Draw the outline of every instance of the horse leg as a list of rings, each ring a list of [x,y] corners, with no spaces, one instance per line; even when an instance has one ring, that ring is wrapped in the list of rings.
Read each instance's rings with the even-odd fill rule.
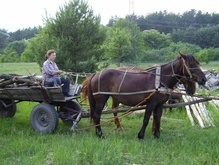
[[[155,105],[149,104],[151,105],[148,104],[146,108],[144,117],[143,122],[142,128],[141,129],[138,134],[138,138],[141,139],[145,138],[144,137],[145,131],[149,121],[151,115]]]
[[[120,123],[119,118],[117,116],[117,112],[113,113],[114,115],[114,123],[116,124],[117,128],[117,130],[123,130],[123,128]],[[119,103],[113,99],[112,108],[113,109],[115,110],[117,107],[118,109]]]
[[[153,118],[152,129],[152,133],[156,132],[155,131],[155,126],[156,128],[155,124],[154,113],[153,114]],[[161,124],[160,126],[160,130],[162,130]]]
[[[102,111],[106,102],[109,97],[107,96],[104,97],[103,95],[102,97],[98,97],[98,99],[96,99],[95,111],[94,112],[93,119],[95,126],[96,131],[96,135],[100,138],[104,138],[102,130],[100,124],[100,120]],[[98,101],[99,99],[99,103]]]
[[[154,111],[153,118],[154,118],[153,122],[155,126],[154,132],[154,136],[155,138],[159,138],[160,136],[160,121],[161,119],[163,106],[162,105],[158,105],[155,109]]]
[[[153,119],[152,128],[152,132],[156,131],[155,130],[155,125],[154,116],[154,112],[153,115]]]
[[[99,111],[96,110],[94,114],[93,119],[95,126],[96,135],[100,138],[103,138],[104,137],[102,131],[100,124],[100,119],[101,113],[100,109]]]
[[[122,131],[123,129],[123,128],[120,123],[118,116],[117,118],[117,113],[113,113],[114,115],[114,123],[116,124],[117,128],[117,130]]]

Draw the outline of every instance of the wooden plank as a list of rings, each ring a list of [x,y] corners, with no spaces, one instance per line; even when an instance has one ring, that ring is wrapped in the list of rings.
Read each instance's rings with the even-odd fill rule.
[[[203,113],[205,119],[208,125],[211,126],[215,127],[215,126],[212,119],[210,114],[208,110],[205,105],[206,104],[200,103],[199,104],[200,108],[204,110]]]
[[[10,97],[5,91],[3,88],[0,88],[0,99],[10,99]]]
[[[65,101],[65,98],[63,94],[62,89],[61,87],[49,87],[45,88],[45,89],[51,101]]]
[[[187,114],[189,118],[192,125],[193,127],[195,124],[195,123],[191,113],[191,109],[190,109],[189,105],[187,105],[185,106]],[[188,100],[185,95],[182,95],[182,99],[183,97],[184,102],[188,102]]]
[[[35,87],[31,87],[33,88],[27,87],[9,88],[1,88],[0,91],[0,98],[5,99],[11,99],[23,101],[44,101],[48,95],[48,97],[49,100],[46,101],[59,101],[64,102],[65,100],[65,98],[62,92],[62,91],[61,87],[47,87],[43,89],[39,86]],[[44,92],[43,91],[43,90],[45,91],[47,95],[46,97]]]
[[[204,123],[195,105],[196,104],[194,104],[190,105],[190,106],[192,110],[194,115],[198,121],[199,125],[203,128],[205,127]],[[188,100],[192,100],[191,101],[194,99],[190,96],[188,96]]]
[[[196,105],[195,103],[198,113],[199,113],[201,118],[202,118],[203,121],[205,126],[209,127],[210,126],[209,119],[208,117],[207,119],[207,111],[208,111],[206,107],[201,104],[203,103],[197,103]],[[196,100],[198,99],[194,97],[193,99]]]
[[[7,92],[8,96],[9,96],[15,100],[28,101],[41,101],[43,100],[43,96],[41,92],[41,89],[39,88],[32,88],[24,87],[21,87],[17,88],[4,88],[6,94]]]

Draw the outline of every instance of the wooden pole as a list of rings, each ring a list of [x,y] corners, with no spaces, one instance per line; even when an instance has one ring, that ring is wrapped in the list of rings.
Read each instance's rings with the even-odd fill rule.
[[[205,99],[200,99],[196,101],[188,101],[183,103],[171,104],[165,104],[164,103],[163,108],[173,108],[180,107],[193,104],[200,102],[205,102],[213,99],[203,98]],[[121,108],[114,110],[106,110],[102,111],[102,114],[118,113],[120,113],[128,111],[128,110],[135,111],[146,109],[146,105],[142,105],[144,106],[140,106],[132,108],[131,107],[129,108]]]

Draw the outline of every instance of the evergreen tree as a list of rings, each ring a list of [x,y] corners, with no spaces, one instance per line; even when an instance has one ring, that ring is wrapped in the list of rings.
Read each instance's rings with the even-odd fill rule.
[[[99,45],[103,42],[104,38],[104,34],[100,27],[100,16],[94,16],[92,11],[84,1],[78,0],[74,0],[60,7],[60,11],[57,12],[54,18],[46,18],[46,26],[40,30],[40,34],[38,34],[34,40],[30,43],[30,47],[35,51],[39,50],[36,54],[36,59],[39,64],[42,65],[46,51],[49,49],[55,49],[58,55],[56,61],[60,69],[68,71],[75,71],[80,72],[84,71],[89,72],[93,72],[97,67],[97,60],[101,54],[99,50]],[[37,44],[34,47],[33,44]]]

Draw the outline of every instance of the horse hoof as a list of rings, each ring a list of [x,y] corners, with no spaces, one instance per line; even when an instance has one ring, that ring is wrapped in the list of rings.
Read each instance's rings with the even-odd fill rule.
[[[158,133],[154,133],[154,138],[159,139],[160,138],[160,134]]]
[[[99,138],[104,139],[105,138],[102,132],[103,131],[96,131],[96,134]]]
[[[139,134],[138,135],[138,139],[142,140],[143,138],[144,140],[144,136]]]
[[[123,131],[124,130],[123,127],[117,127],[117,129],[115,130],[119,131]]]
[[[105,136],[104,135],[98,136],[100,135],[96,135],[101,139],[105,139]]]
[[[102,135],[98,135],[97,134],[98,138],[103,139],[105,139],[105,137],[102,133]]]

